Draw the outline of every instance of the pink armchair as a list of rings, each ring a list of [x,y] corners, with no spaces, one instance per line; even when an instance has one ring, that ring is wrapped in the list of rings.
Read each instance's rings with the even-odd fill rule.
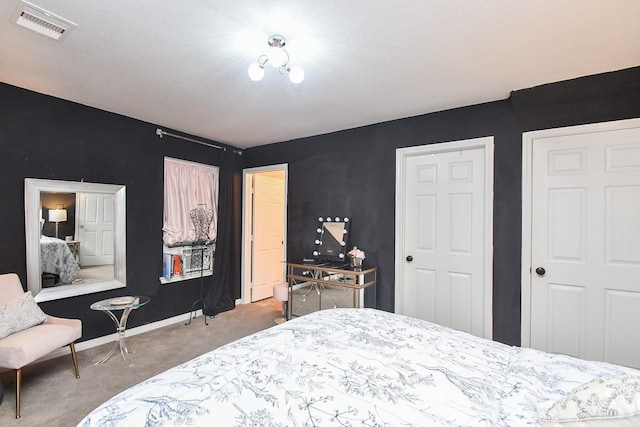
[[[38,325],[10,334],[0,340],[0,368],[16,369],[16,418],[20,418],[20,394],[22,367],[27,365],[63,346],[69,345],[77,378],[79,378],[79,373],[74,343],[82,334],[82,322],[77,319],[67,319],[50,316],[46,316],[46,320]],[[0,306],[4,306],[10,301],[25,294],[22,286],[19,277],[14,273],[0,275]]]

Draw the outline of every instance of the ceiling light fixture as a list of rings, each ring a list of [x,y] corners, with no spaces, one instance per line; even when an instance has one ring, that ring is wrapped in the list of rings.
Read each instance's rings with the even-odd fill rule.
[[[289,54],[284,48],[286,41],[285,37],[279,34],[275,34],[268,37],[269,53],[258,56],[258,62],[250,65],[248,69],[248,74],[251,80],[256,81],[260,81],[264,76],[264,68],[271,67],[277,68],[280,74],[289,73],[289,79],[294,83],[301,83],[304,79],[304,72],[303,68],[297,65],[289,66]]]

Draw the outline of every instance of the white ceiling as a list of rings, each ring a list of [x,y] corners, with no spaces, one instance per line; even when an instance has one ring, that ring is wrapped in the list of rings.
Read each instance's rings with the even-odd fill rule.
[[[19,0],[0,1],[0,81],[6,83],[160,125],[167,130],[172,129],[244,148],[340,130],[414,115],[507,98],[512,90],[640,65],[640,0],[315,0],[172,0],[140,0],[125,2],[86,0],[31,0],[35,4],[78,25],[63,41],[55,41],[9,22]],[[269,34],[284,34],[292,63],[304,67],[306,79],[297,86],[271,68],[260,83],[249,80],[246,67],[266,51]]]

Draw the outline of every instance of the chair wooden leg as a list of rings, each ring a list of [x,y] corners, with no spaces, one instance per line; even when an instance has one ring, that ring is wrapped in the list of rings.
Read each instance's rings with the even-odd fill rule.
[[[76,378],[80,378],[78,365],[74,342],[71,342],[69,345],[71,350],[71,354],[73,361],[74,366],[76,375]]]
[[[15,418],[18,419],[20,418],[20,402],[21,380],[21,368],[17,369],[16,370],[16,413]]]

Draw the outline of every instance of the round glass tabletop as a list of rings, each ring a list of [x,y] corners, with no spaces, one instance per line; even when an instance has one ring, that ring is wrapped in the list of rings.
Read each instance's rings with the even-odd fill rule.
[[[93,310],[109,310],[107,311],[130,309],[135,309],[140,307],[150,302],[150,297],[144,296],[125,296],[121,297],[116,297],[103,300],[94,303],[89,307]]]

